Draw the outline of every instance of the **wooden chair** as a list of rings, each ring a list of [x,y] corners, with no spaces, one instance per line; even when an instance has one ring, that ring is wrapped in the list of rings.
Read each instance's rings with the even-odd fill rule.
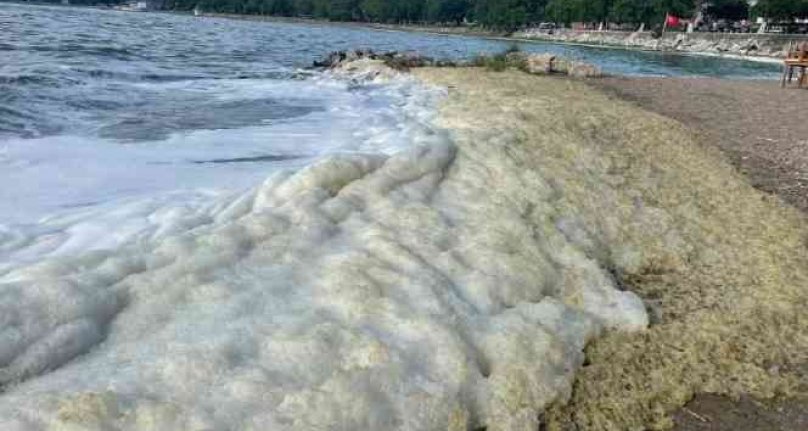
[[[805,71],[808,67],[808,46],[803,45],[801,49],[795,49],[794,43],[792,41],[789,46],[787,57],[784,61],[784,65],[783,74],[781,80],[781,87],[785,87],[787,83],[790,83],[793,78],[795,69],[799,69],[798,86],[801,88],[803,84],[808,83],[808,76]]]

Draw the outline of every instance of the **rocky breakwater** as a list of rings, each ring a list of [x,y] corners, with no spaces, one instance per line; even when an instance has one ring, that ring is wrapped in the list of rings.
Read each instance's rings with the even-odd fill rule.
[[[325,55],[322,59],[313,61],[313,67],[317,68],[334,69],[342,68],[352,64],[377,64],[386,66],[396,70],[406,70],[413,67],[455,65],[455,62],[443,61],[437,61],[429,57],[412,52],[400,52],[394,51],[378,53],[372,50],[349,50],[347,51],[335,51]]]
[[[807,41],[808,37],[795,35],[707,33],[693,33],[669,32],[657,38],[652,32],[577,31],[560,31],[550,34],[533,29],[513,33],[514,38],[545,40],[569,43],[576,43],[592,45],[605,45],[655,50],[689,52],[693,53],[771,58],[780,58],[785,56],[789,43]]]
[[[602,70],[594,65],[557,56],[549,53],[531,54],[519,51],[501,53],[494,55],[481,55],[469,60],[438,60],[411,52],[407,53],[391,52],[377,53],[370,50],[356,50],[352,51],[338,51],[330,53],[320,60],[313,62],[314,67],[360,75],[385,76],[396,72],[421,67],[483,67],[500,71],[510,68],[518,69],[531,74],[542,75],[554,74],[582,78],[591,78],[603,76]]]

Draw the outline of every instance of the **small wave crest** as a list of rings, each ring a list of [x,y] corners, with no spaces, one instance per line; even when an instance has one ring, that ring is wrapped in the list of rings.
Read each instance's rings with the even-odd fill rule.
[[[36,44],[25,47],[26,50],[37,52],[54,53],[57,57],[62,56],[74,57],[76,54],[80,54],[103,59],[109,59],[129,61],[138,59],[142,57],[139,53],[125,47],[106,45],[73,43],[69,42],[56,45],[38,45]]]

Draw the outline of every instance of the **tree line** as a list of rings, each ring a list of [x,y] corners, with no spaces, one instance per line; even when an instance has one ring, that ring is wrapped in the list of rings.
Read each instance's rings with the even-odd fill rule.
[[[460,24],[466,22],[473,22],[483,27],[502,30],[509,30],[546,21],[568,24],[573,22],[638,24],[645,23],[650,25],[661,22],[668,13],[687,18],[693,16],[698,9],[714,19],[730,19],[739,20],[755,15],[784,21],[798,17],[808,17],[808,0],[761,0],[751,10],[747,0],[494,0],[167,0],[167,8],[179,10],[190,10],[197,7],[206,12],[287,16],[302,16],[341,21],[359,21],[402,24],[427,23]]]
[[[425,23],[460,24],[464,22],[473,22],[483,27],[495,29],[513,29],[526,25],[548,21],[560,23],[583,22],[602,22],[606,21],[626,23],[661,21],[666,13],[689,15],[695,8],[694,0],[168,0],[170,9],[189,10],[197,7],[206,12],[292,16],[302,16],[341,21],[360,21],[403,24]]]
[[[474,23],[485,28],[510,31],[543,22],[569,24],[574,22],[595,23],[616,23],[630,25],[644,24],[651,26],[661,23],[667,13],[686,18],[693,17],[699,10],[709,19],[739,20],[759,16],[779,21],[789,21],[795,18],[808,18],[808,0],[759,0],[754,7],[750,7],[748,0],[164,0],[164,8],[174,10],[190,10],[198,8],[206,12],[304,17],[308,17],[338,21],[356,21],[401,24],[435,24],[458,25],[465,23]],[[129,0],[71,0],[71,3],[123,3]]]

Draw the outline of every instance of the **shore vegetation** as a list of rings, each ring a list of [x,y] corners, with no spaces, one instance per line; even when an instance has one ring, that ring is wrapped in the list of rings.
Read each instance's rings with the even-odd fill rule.
[[[514,31],[520,28],[550,22],[568,25],[572,23],[614,23],[634,26],[645,24],[650,27],[661,23],[667,14],[683,17],[694,17],[701,11],[712,19],[735,20],[749,19],[760,16],[781,21],[787,21],[808,16],[808,0],[760,0],[753,8],[748,0],[717,0],[707,3],[696,0],[166,0],[166,9],[189,10],[196,8],[208,12],[265,15],[309,17],[339,21],[350,21],[403,24],[471,25],[499,31]]]

